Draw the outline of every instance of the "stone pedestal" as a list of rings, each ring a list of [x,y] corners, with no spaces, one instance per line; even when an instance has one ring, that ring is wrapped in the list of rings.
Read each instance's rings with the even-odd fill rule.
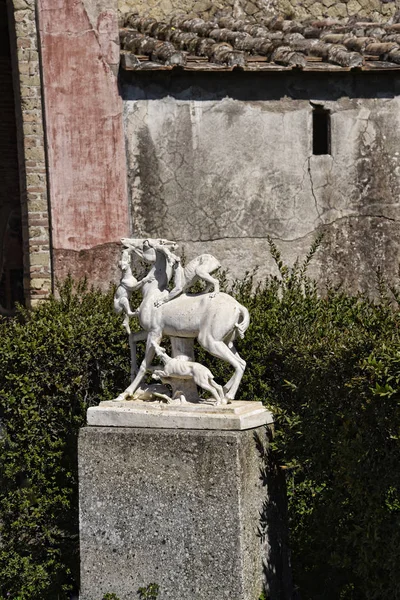
[[[113,408],[110,402],[88,411],[89,426],[81,431],[79,443],[81,588],[80,600],[101,600],[105,593],[113,592],[122,600],[135,600],[139,588],[156,582],[160,587],[159,600],[258,600],[266,580],[272,599],[284,598],[277,578],[282,577],[282,551],[275,567],[268,523],[268,468],[265,461],[266,423],[271,422],[271,415],[257,403],[248,402],[247,422],[251,428],[245,430],[237,403],[216,409],[209,407],[212,415],[208,420],[204,407],[197,406],[206,428],[202,429],[198,426],[199,412],[193,414],[193,407],[170,407],[172,413],[180,412],[181,421],[172,428],[173,415],[168,415],[168,407],[142,406],[146,403],[127,402]],[[134,426],[136,412],[138,425],[144,423],[145,410],[165,413],[152,418],[151,426]],[[231,424],[224,430],[212,410],[221,412]],[[186,410],[187,416],[186,429],[182,420]],[[250,406],[258,416],[252,420]],[[190,418],[197,428],[190,428]]]

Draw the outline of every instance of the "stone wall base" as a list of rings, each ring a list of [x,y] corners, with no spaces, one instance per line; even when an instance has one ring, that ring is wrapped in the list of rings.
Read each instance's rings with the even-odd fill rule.
[[[282,531],[277,534],[279,517],[274,518],[274,524],[268,522],[278,502],[269,493],[273,488],[265,461],[265,445],[268,429],[264,427],[238,431],[164,429],[129,427],[92,427],[81,430],[79,445],[81,578],[81,600],[101,600],[105,592],[114,593],[122,600],[135,600],[139,587],[159,584],[159,600],[258,600],[265,584],[271,600],[290,597],[290,580]]]

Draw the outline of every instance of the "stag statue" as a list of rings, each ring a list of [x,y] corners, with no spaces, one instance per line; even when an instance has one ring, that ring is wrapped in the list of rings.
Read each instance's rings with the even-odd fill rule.
[[[201,372],[201,368],[194,363],[193,343],[195,338],[206,351],[230,364],[234,370],[234,374],[222,388],[215,387],[219,393],[213,393],[216,403],[227,404],[235,398],[246,364],[234,346],[235,339],[243,337],[249,325],[249,314],[246,308],[229,295],[219,291],[219,282],[210,274],[221,265],[211,254],[202,254],[182,268],[180,257],[175,254],[177,243],[162,239],[136,239],[126,238],[122,240],[123,248],[121,266],[123,273],[115,304],[118,312],[124,311],[124,322],[130,337],[132,364],[131,374],[132,382],[125,391],[118,396],[117,401],[126,400],[133,397],[142,384],[146,373],[154,371],[153,360],[161,345],[162,338],[166,336],[171,340],[173,362],[169,366],[169,380],[175,382],[174,398],[178,395],[177,388],[187,388],[188,375],[182,376],[182,366],[173,374],[173,366],[177,360],[191,361],[187,372],[192,374],[192,393],[179,394],[187,401],[200,402],[197,393],[193,393],[197,383],[195,374]],[[127,263],[128,257],[134,253],[150,266],[147,275],[139,282],[134,278]],[[146,338],[145,357],[138,369],[136,365],[135,342]],[[130,290],[141,288],[142,302],[134,312],[129,306]],[[137,316],[143,331],[131,333],[126,321],[132,316]],[[198,293],[190,293],[191,284],[199,279],[207,283],[205,291]],[[127,271],[130,276],[126,285]]]

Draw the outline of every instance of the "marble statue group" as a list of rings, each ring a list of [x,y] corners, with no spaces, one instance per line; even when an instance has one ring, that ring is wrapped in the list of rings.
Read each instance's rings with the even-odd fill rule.
[[[131,353],[131,383],[116,400],[138,399],[157,400],[170,403],[199,402],[198,387],[210,394],[211,398],[202,401],[218,404],[229,404],[235,397],[246,366],[234,345],[235,339],[243,337],[249,325],[249,312],[230,295],[220,291],[219,281],[212,275],[221,265],[212,254],[202,254],[183,266],[180,257],[176,254],[177,243],[163,239],[143,239],[123,238],[120,263],[121,278],[114,297],[114,310],[123,316],[123,324],[128,334]],[[217,383],[209,369],[194,360],[194,339],[210,354],[227,362],[234,370],[232,377],[222,386]],[[148,267],[148,273],[138,281],[132,271],[133,255],[138,256]],[[136,342],[146,340],[145,357],[138,368],[136,357]],[[140,306],[132,310],[130,302],[134,290],[141,290],[142,300]],[[131,332],[130,320],[137,316],[142,329],[138,332]],[[171,338],[171,357],[161,345],[164,337]],[[190,289],[198,280],[205,284],[203,291],[197,293]],[[145,373],[151,373],[154,380],[162,383],[145,384]],[[156,356],[162,364],[152,365]]]

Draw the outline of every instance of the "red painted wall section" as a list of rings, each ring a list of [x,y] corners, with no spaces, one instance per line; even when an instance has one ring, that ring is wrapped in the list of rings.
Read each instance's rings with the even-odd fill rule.
[[[86,11],[84,0],[39,0],[38,7],[48,153],[53,256],[56,276],[62,278],[69,270],[76,276],[88,274],[89,270],[101,270],[101,264],[96,265],[96,247],[103,262],[105,245],[114,245],[122,237],[129,233],[126,164],[122,112],[122,101],[118,93],[116,72],[119,59],[118,26],[116,10],[102,10],[94,24]],[[115,249],[111,252],[114,261]]]

